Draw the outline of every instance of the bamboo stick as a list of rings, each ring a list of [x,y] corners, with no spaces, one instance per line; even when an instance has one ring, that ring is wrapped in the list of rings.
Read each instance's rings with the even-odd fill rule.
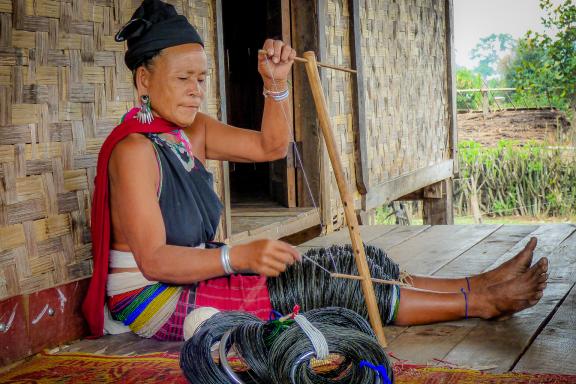
[[[397,285],[403,287],[410,287],[410,285],[400,282],[402,281],[392,280],[388,280],[375,278],[371,278],[370,280],[375,283],[393,285]],[[365,279],[361,276],[344,274],[340,273],[330,273],[331,278],[340,278],[356,280],[363,280]]]
[[[332,69],[346,72],[356,74],[357,72],[356,70],[344,67],[334,65],[330,64],[320,63],[322,62],[316,62],[317,67],[318,66]],[[299,57],[294,57],[294,61],[302,63],[306,63],[308,59]],[[261,49],[257,52],[263,54],[268,55],[268,51]]]
[[[354,209],[354,203],[348,188],[343,169],[337,149],[334,137],[329,114],[318,70],[315,53],[311,51],[303,53],[306,60],[305,65],[319,119],[320,125],[324,138],[344,208],[344,212],[350,235],[356,263],[361,279],[361,284],[367,307],[370,322],[380,344],[384,347],[387,345],[377,302],[364,250],[364,246],[359,231],[357,218]]]

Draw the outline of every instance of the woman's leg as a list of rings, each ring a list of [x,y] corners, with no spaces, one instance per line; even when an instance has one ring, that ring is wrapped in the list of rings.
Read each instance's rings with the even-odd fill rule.
[[[547,279],[547,259],[541,259],[539,262],[520,275],[506,281],[491,285],[489,289],[483,289],[473,290],[465,295],[461,292],[439,292],[417,289],[405,288],[401,290],[399,311],[395,321],[396,325],[413,325],[424,324],[461,319],[466,317],[466,306],[468,317],[478,317],[486,319],[509,315],[534,305],[539,301],[543,294]]]
[[[536,246],[537,242],[536,238],[532,238],[523,250],[514,257],[493,270],[477,275],[469,277],[467,283],[466,278],[441,278],[435,277],[410,275],[407,280],[416,288],[433,291],[442,292],[459,292],[461,288],[468,290],[470,284],[470,290],[474,291],[483,289],[498,283],[506,281],[516,277],[522,274],[528,270],[532,262],[533,256],[533,252]]]
[[[325,271],[334,267],[329,255],[333,256],[338,272],[353,274],[358,274],[351,246],[333,246],[329,253],[324,249],[309,250],[303,262],[294,264],[278,278],[268,279],[268,288],[273,308],[283,313],[289,313],[296,304],[300,306],[302,311],[329,306],[344,307],[365,315],[366,309],[362,291],[359,281],[333,278]],[[530,245],[517,256],[497,269],[475,277],[472,281],[472,291],[468,293],[468,317],[493,318],[516,312],[535,304],[540,299],[547,280],[547,259],[543,258],[529,270],[535,241],[531,241]],[[454,320],[465,317],[465,301],[460,289],[466,287],[465,279],[449,279],[415,278],[415,288],[402,288],[399,297],[397,288],[390,285],[375,284],[374,287],[382,318],[387,322],[391,320],[400,325],[412,325]],[[366,250],[370,272],[373,277],[385,279],[399,279],[399,267],[381,250],[367,245]]]

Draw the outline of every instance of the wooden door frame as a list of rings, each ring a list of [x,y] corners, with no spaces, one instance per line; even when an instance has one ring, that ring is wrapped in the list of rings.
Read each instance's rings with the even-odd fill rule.
[[[225,63],[224,45],[222,7],[222,0],[215,0],[215,13],[216,35],[216,54],[219,100],[219,108],[218,119],[226,124],[227,121],[227,98],[225,76]],[[223,233],[220,238],[223,240],[228,239],[232,236],[231,213],[230,181],[229,176],[229,161],[222,161],[220,170],[222,179],[222,186],[221,195],[223,202],[223,220],[222,227]]]
[[[219,111],[218,116],[219,120],[225,123],[227,122],[227,104],[228,100],[225,77],[226,62],[224,48],[224,37],[223,14],[222,0],[215,0],[216,51],[219,101]],[[222,177],[222,186],[221,195],[223,200],[224,210],[222,227],[223,231],[222,239],[229,239],[232,235],[230,182],[228,161],[222,161],[220,170]],[[285,186],[287,190],[287,202],[289,208],[294,207],[301,206],[297,198],[297,177],[295,157],[293,150],[289,150],[286,160],[286,165]],[[292,42],[292,31],[291,0],[281,0],[282,36],[284,41]],[[294,116],[294,93],[292,91],[289,99],[290,103],[289,111],[290,116]],[[296,121],[292,118],[293,137],[297,137],[296,128]],[[294,79],[292,74],[292,84],[294,84]]]
[[[297,207],[296,186],[296,169],[295,158],[293,150],[289,150],[286,159],[286,166],[285,185],[287,197],[287,204],[289,208]],[[289,44],[292,45],[292,31],[291,8],[291,0],[280,0],[282,27],[282,39]],[[288,119],[292,123],[291,132],[291,138],[295,138],[295,123],[294,119],[289,117],[294,116],[294,92],[291,92],[289,99]],[[293,84],[293,75],[291,72],[290,77],[290,83]],[[293,145],[291,142],[290,147]]]
[[[322,138],[317,123],[317,115],[304,65],[293,65],[292,74],[293,84],[292,88],[293,94],[292,102],[294,103],[293,112],[295,146],[301,155],[303,170],[299,163],[295,163],[297,207],[313,207],[312,199],[309,194],[305,179],[307,176],[313,198],[318,205],[322,205],[320,194],[321,187],[326,186],[325,177],[322,176],[322,170],[327,171],[322,165],[324,154]],[[292,46],[300,56],[306,51],[312,50],[319,53],[319,31],[321,27],[319,22],[318,1],[302,0],[289,0],[291,21],[291,40]],[[326,221],[324,216],[321,221]]]

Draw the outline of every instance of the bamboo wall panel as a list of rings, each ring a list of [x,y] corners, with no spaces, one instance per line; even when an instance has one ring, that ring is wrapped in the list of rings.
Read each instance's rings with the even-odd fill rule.
[[[360,11],[363,65],[364,71],[367,144],[367,153],[369,173],[369,184],[373,186],[418,169],[437,163],[449,157],[448,109],[446,67],[446,27],[445,2],[433,0],[360,0]]]
[[[90,213],[97,156],[103,140],[116,125],[123,114],[134,105],[135,95],[131,74],[124,64],[124,44],[114,42],[114,34],[130,17],[141,1],[121,0],[0,0],[0,299],[19,294],[33,292],[91,275]],[[217,81],[215,59],[214,3],[210,0],[178,0],[170,2],[195,25],[205,40],[209,66],[207,81],[207,96],[202,110],[214,116],[218,114]],[[217,192],[222,193],[222,176],[220,164],[212,161],[209,165],[215,175]]]
[[[446,67],[446,38],[444,2],[412,0],[401,1],[385,0],[361,0],[360,5],[361,49],[364,74],[364,98],[366,113],[368,188],[439,162],[448,157],[448,109]],[[322,68],[325,91],[335,133],[348,183],[356,201],[361,200],[357,189],[354,163],[357,149],[354,143],[353,110],[353,80],[350,74]],[[351,16],[349,12],[349,0],[327,0],[325,4],[324,14],[325,52],[323,61],[346,67],[351,66]],[[342,224],[342,209],[336,184],[332,177],[330,206],[335,227]]]
[[[360,201],[360,195],[356,189],[354,164],[355,158],[353,115],[354,111],[352,101],[353,95],[353,75],[345,72],[327,69],[320,69],[325,77],[323,84],[329,111],[332,118],[332,124],[345,175],[354,200]],[[322,60],[328,63],[350,68],[351,64],[350,35],[351,29],[348,0],[331,0],[326,2],[325,19],[325,29],[326,53]],[[330,204],[333,217],[334,228],[337,228],[343,224],[343,208],[335,178],[330,177],[331,192],[331,200]]]

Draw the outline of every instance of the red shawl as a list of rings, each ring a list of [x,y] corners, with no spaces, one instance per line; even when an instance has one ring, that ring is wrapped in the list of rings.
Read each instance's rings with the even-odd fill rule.
[[[162,119],[157,117],[149,124],[142,124],[134,117],[138,109],[134,108],[126,114],[124,121],[114,129],[105,141],[100,151],[98,160],[94,194],[92,203],[91,228],[93,247],[93,273],[87,293],[82,306],[83,313],[89,325],[91,335],[95,337],[103,336],[104,320],[104,306],[106,294],[106,281],[107,281],[111,232],[111,225],[109,201],[108,172],[108,163],[112,152],[116,144],[130,134],[135,133],[164,133],[172,131],[178,127]]]

